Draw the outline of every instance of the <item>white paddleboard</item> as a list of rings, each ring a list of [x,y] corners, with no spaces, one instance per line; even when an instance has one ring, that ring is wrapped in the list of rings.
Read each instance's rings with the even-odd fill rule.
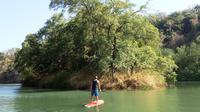
[[[96,101],[94,101],[85,105],[85,107],[89,107],[87,108],[94,107],[100,105],[101,105],[105,102],[102,100],[98,100],[98,102]]]

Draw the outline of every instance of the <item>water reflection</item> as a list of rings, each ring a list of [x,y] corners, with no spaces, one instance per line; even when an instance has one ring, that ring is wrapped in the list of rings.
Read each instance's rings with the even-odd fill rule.
[[[0,112],[15,112],[15,107],[14,109],[15,103],[14,101],[16,97],[16,94],[17,90],[21,87],[20,86],[19,84],[11,84],[13,85],[9,84],[4,85],[6,84],[0,84]]]
[[[177,112],[178,108],[176,107],[178,106],[177,101],[178,103],[177,94],[177,90],[174,88],[170,89],[153,90],[147,91],[111,91],[104,94],[104,98],[106,99],[105,104],[103,107],[103,111],[110,110],[111,110],[114,112],[122,112],[120,111],[127,112],[133,112],[131,111],[140,112]]]
[[[200,97],[200,83],[198,82],[187,82],[183,83],[179,83],[178,86],[179,88],[177,92],[178,104],[178,106],[177,106],[179,110],[178,112],[199,112],[200,110],[199,106],[200,100],[199,101]]]
[[[176,88],[165,89],[145,91],[112,91],[102,92],[101,95],[102,99],[106,102],[102,105],[97,107],[92,108],[88,108],[84,107],[84,106],[90,98],[90,91],[60,91],[44,90],[24,89],[20,89],[20,86],[0,85],[0,112],[199,112],[200,108],[199,104],[200,102],[200,95],[199,97],[200,89],[200,83],[192,85],[186,83],[186,85],[180,85]]]
[[[86,112],[89,110],[84,107],[85,102],[88,100],[88,92],[86,91],[45,91],[40,92],[28,91],[30,92],[22,90],[24,91],[22,92],[18,92],[18,97],[15,98],[15,109],[19,111],[16,112]]]
[[[97,107],[90,108],[89,107],[87,112],[102,112],[100,111],[101,107],[102,106],[95,106]]]

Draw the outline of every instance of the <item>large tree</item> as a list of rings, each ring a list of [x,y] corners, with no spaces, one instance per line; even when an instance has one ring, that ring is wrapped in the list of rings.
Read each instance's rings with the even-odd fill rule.
[[[52,18],[47,21],[45,26],[38,31],[38,33],[28,35],[23,43],[22,49],[18,52],[16,62],[16,67],[22,74],[23,80],[36,80],[32,83],[36,82],[44,77],[63,71],[67,71],[66,76],[68,76],[77,72],[81,72],[85,71],[89,74],[111,74],[113,80],[116,72],[131,72],[140,70],[149,69],[160,72],[163,75],[170,74],[174,70],[175,65],[169,57],[165,57],[159,52],[160,48],[160,40],[158,30],[143,16],[137,14],[133,9],[134,5],[126,1],[118,0],[109,0],[105,1],[97,0],[51,0],[50,8],[56,9],[60,8],[64,11],[60,14],[55,14]],[[63,18],[66,13],[72,15],[67,19]],[[159,64],[163,64],[161,71],[159,68]],[[68,13],[63,12],[68,9]]]

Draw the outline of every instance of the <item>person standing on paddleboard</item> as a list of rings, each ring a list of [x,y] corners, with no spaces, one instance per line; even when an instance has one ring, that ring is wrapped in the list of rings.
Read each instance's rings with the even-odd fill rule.
[[[91,89],[91,101],[92,101],[93,97],[96,97],[96,101],[98,101],[99,100],[99,91],[101,92],[100,81],[98,80],[98,76],[95,76],[94,80],[91,82],[91,87],[90,88]],[[99,90],[99,91],[98,90]]]

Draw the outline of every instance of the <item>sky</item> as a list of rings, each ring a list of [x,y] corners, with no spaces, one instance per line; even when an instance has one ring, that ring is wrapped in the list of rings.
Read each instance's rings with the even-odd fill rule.
[[[26,35],[31,33],[35,33],[46,24],[44,23],[56,12],[54,11],[49,9],[48,5],[49,7],[50,0],[2,0],[0,6],[0,52],[13,48],[21,48],[21,44],[24,40]],[[168,14],[175,11],[180,11],[185,9],[190,8],[197,4],[200,4],[200,0],[151,0],[148,6],[148,7],[147,11],[151,13],[154,12],[163,12],[167,14]],[[145,3],[148,0],[129,0],[132,2],[136,3],[138,6]]]
[[[50,18],[55,12],[52,10],[50,10],[48,6],[50,2],[50,0],[2,0],[0,6],[0,52],[7,50],[11,48],[21,48],[21,44],[24,40],[26,35],[31,33],[35,33],[41,28],[45,25],[46,20]]]

